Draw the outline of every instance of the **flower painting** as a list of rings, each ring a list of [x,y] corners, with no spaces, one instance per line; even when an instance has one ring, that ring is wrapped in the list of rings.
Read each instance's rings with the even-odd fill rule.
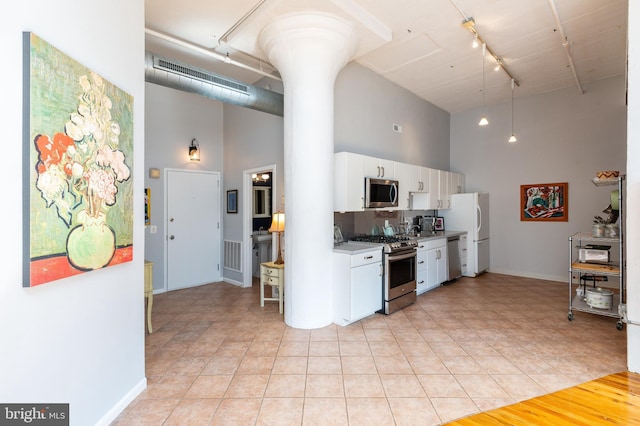
[[[24,99],[25,104],[24,135],[24,207],[29,219],[24,222],[25,237],[24,252],[25,261],[23,285],[29,287],[132,260],[133,225],[132,180],[131,169],[133,162],[133,101],[132,97],[94,72],[86,68],[32,33],[24,33],[25,74]]]

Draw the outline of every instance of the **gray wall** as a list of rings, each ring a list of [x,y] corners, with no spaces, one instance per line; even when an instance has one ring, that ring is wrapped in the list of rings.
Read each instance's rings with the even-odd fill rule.
[[[157,226],[157,233],[151,235],[151,226],[145,227],[145,259],[153,262],[154,290],[165,289],[165,265],[164,248],[166,221],[165,214],[165,168],[212,171],[222,172],[223,154],[223,103],[197,95],[176,90],[153,84],[146,83],[145,108],[145,126],[146,148],[144,153],[145,163],[145,173],[144,177],[145,187],[151,188],[151,225]],[[201,153],[201,160],[197,162],[190,161],[188,157],[188,147],[194,137],[198,141]],[[159,179],[149,178],[149,168],[158,168],[162,171]]]
[[[348,151],[449,171],[449,114],[357,63],[351,62],[338,75],[335,87],[335,152]],[[399,133],[392,131],[393,123],[402,125],[403,132]]]
[[[585,94],[579,95],[575,87],[515,100],[514,107],[516,143],[506,142],[511,133],[510,102],[485,107],[491,125],[481,128],[477,124],[481,114],[479,109],[453,114],[451,120],[451,168],[466,174],[466,192],[489,192],[491,201],[491,270],[495,272],[563,281],[567,279],[568,263],[568,236],[579,231],[590,231],[593,216],[602,214],[602,210],[608,206],[611,187],[595,187],[591,181],[598,170],[625,170],[626,152],[626,115],[624,77],[616,77],[585,85]],[[569,182],[569,222],[521,222],[519,192],[521,184]]]
[[[238,189],[238,214],[228,214],[223,208],[224,240],[243,241],[242,229],[243,193],[243,171],[268,165],[275,164],[277,171],[273,196],[276,210],[283,210],[282,196],[284,192],[283,174],[284,170],[283,157],[283,121],[282,117],[232,105],[224,104],[224,133],[225,147],[224,152],[223,195],[227,190]],[[224,277],[232,281],[242,282],[242,274],[237,272],[224,269]],[[245,232],[251,232],[251,228]]]

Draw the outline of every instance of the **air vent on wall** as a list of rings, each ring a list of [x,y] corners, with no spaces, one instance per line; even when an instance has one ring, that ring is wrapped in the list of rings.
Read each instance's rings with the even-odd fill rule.
[[[199,70],[192,69],[181,64],[171,62],[161,58],[154,57],[154,67],[165,71],[183,75],[219,86],[224,87],[249,96],[249,92],[247,86],[206,73]]]

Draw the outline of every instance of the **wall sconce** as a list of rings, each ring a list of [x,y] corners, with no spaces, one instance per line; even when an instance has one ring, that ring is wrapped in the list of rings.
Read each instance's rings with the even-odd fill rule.
[[[193,140],[192,138],[191,144],[188,149],[189,155],[189,159],[192,161],[200,161],[200,156],[199,145],[198,141],[194,138]]]
[[[270,232],[277,232],[278,238],[278,251],[277,260],[273,263],[278,264],[285,264],[282,258],[281,249],[281,234],[285,228],[285,216],[284,212],[275,212],[273,216],[272,224],[268,230]]]

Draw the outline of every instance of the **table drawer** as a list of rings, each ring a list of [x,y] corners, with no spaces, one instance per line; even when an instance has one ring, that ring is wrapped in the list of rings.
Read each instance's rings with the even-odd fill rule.
[[[262,273],[267,276],[276,277],[276,278],[280,276],[281,272],[283,271],[282,269],[274,268],[263,266],[263,270]]]
[[[278,276],[275,276],[263,275],[262,280],[266,285],[272,285],[277,286],[279,285],[281,280],[280,279]]]

